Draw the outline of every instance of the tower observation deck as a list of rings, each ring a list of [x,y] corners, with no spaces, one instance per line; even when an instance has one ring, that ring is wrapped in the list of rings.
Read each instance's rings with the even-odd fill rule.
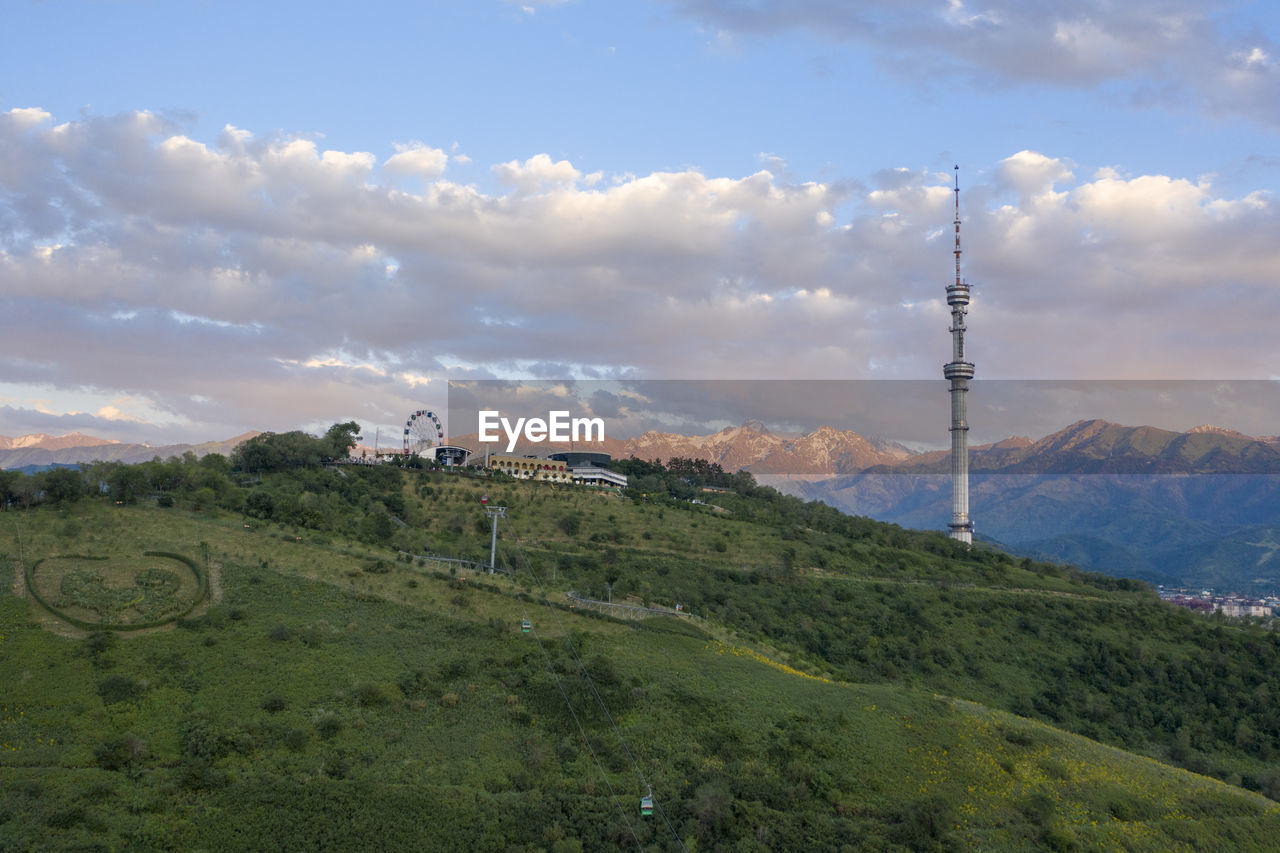
[[[975,365],[966,359],[964,334],[966,330],[965,319],[970,299],[970,286],[961,277],[960,259],[961,255],[958,171],[957,164],[955,178],[955,247],[955,282],[946,288],[947,300],[951,313],[952,360],[943,367],[944,376],[950,383],[951,421],[950,431],[951,437],[952,519],[948,526],[950,537],[969,545],[972,541],[973,525],[969,514],[967,424],[967,402],[968,382],[975,374]]]

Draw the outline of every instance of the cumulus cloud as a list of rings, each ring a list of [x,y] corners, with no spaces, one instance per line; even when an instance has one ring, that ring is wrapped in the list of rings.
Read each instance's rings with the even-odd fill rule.
[[[989,85],[1045,84],[1066,87],[1089,87],[1116,82],[1134,103],[1178,105],[1280,126],[1280,76],[1275,57],[1280,56],[1280,44],[1251,21],[1241,19],[1235,3],[1186,0],[1135,0],[1123,3],[1077,0],[1047,4],[1002,0],[878,0],[852,4],[838,0],[669,0],[680,12],[728,33],[770,34],[803,27],[824,37],[869,44],[888,66],[916,79],[942,79],[962,73]]]
[[[558,185],[571,186],[582,176],[566,159],[554,163],[547,154],[538,154],[528,159],[522,164],[514,160],[493,166],[493,173],[500,182],[524,192],[535,192],[545,187]]]
[[[449,158],[444,150],[430,147],[416,141],[405,145],[394,145],[397,153],[388,159],[382,166],[383,171],[393,174],[405,174],[426,177],[436,177],[443,173]]]
[[[0,375],[24,387],[95,393],[98,424],[129,415],[187,425],[192,439],[350,417],[390,425],[427,403],[443,376],[540,375],[783,378],[935,378],[947,350],[942,292],[951,266],[952,174],[892,165],[855,182],[791,184],[769,171],[728,178],[689,170],[638,175],[585,175],[572,163],[541,154],[493,166],[504,190],[494,193],[425,174],[418,193],[382,181],[372,154],[322,150],[313,140],[260,136],[228,126],[212,143],[192,139],[148,113],[21,122],[0,114],[0,306],[7,320]],[[1280,312],[1277,201],[1266,193],[1224,196],[1207,179],[1084,168],[1052,152],[1016,151],[963,191],[965,274],[975,283],[972,348],[982,377],[1269,377],[1269,318]],[[401,152],[439,159],[446,155],[424,143]],[[150,400],[146,413],[119,400]]]

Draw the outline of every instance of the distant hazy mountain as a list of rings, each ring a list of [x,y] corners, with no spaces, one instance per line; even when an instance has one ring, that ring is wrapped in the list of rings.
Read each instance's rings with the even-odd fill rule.
[[[191,451],[198,457],[211,453],[229,455],[236,445],[260,433],[251,432],[222,441],[214,441],[197,444],[180,444],[159,446],[126,443],[75,433],[62,436],[32,435],[11,439],[0,436],[0,468],[7,469],[42,467],[58,464],[65,465],[95,461],[142,462],[157,457],[164,459]]]
[[[910,456],[912,451],[892,442],[870,440],[854,432],[825,426],[798,437],[778,436],[756,420],[749,420],[741,426],[726,428],[710,434],[689,436],[676,433],[650,431],[630,439],[606,439],[604,443],[575,445],[577,450],[598,450],[619,458],[636,457],[645,460],[668,460],[675,457],[703,459],[720,464],[726,471],[748,470],[760,475],[783,475],[800,478],[827,477],[859,471],[872,466],[896,463]],[[567,444],[520,443],[515,453],[543,456],[554,451],[569,449]],[[457,444],[474,449],[480,447],[475,435],[453,439]],[[491,453],[506,449],[491,447]]]
[[[1078,473],[1280,473],[1280,445],[1272,438],[1258,438],[1216,427],[1200,426],[1185,434],[1146,426],[1130,427],[1095,419],[1079,421],[1036,442],[1021,436],[970,449],[970,471],[978,472],[1066,474]],[[935,451],[908,458],[894,467],[896,471],[912,473],[948,473],[950,451]]]
[[[971,449],[971,513],[978,531],[1021,551],[1114,573],[1161,581],[1173,579],[1239,589],[1280,586],[1280,449],[1273,438],[1259,438],[1216,427],[1201,427],[1186,433],[1087,419],[1037,441],[1019,438]],[[855,513],[914,527],[942,529],[950,519],[949,453],[935,452],[909,457],[896,464],[871,467],[853,475],[805,484],[798,491]]]
[[[42,433],[30,434],[12,438],[0,436],[0,450],[33,448],[53,451],[70,448],[96,446],[120,443],[116,440],[99,438],[83,434],[78,431],[60,436],[53,436]]]

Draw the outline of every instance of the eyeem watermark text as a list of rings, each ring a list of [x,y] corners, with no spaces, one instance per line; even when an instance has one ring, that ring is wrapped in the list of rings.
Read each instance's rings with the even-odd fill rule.
[[[502,440],[497,431],[500,426],[507,439],[506,452],[513,453],[521,435],[530,443],[581,441],[596,442],[605,440],[603,418],[570,417],[570,412],[566,410],[550,411],[546,419],[538,418],[517,418],[514,425],[497,410],[479,410],[479,441],[483,443],[496,442]]]

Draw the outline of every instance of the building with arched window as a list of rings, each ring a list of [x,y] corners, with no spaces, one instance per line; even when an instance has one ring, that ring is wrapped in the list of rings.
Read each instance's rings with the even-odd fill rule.
[[[491,470],[509,475],[519,479],[532,480],[556,483],[571,483],[571,473],[568,465],[563,461],[511,455],[491,454],[488,459],[488,465]]]

